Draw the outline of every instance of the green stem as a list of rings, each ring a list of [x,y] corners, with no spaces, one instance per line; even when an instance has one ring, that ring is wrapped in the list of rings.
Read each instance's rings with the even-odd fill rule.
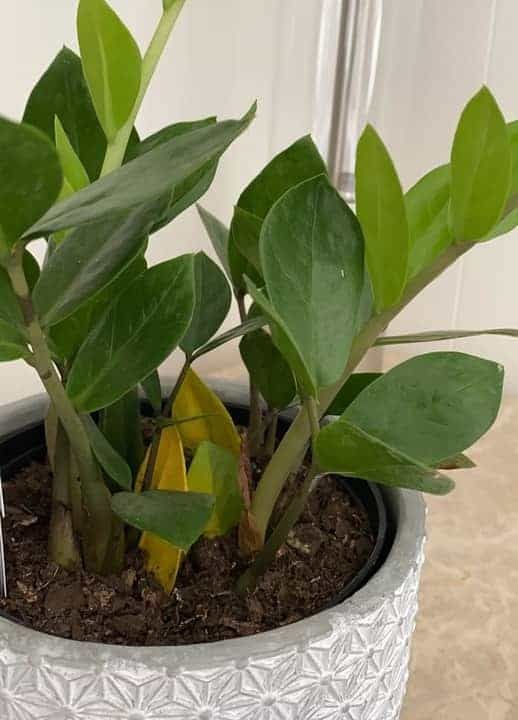
[[[126,123],[118,132],[114,140],[108,146],[101,174],[102,177],[119,168],[122,164],[127,147],[138,113],[157,67],[177,20],[186,0],[177,0],[169,9],[164,11],[142,62],[142,74],[140,90],[129,118]]]
[[[263,457],[269,459],[271,458],[275,451],[275,447],[277,438],[279,411],[275,409],[271,412],[270,416],[268,428],[264,445]]]
[[[45,336],[34,311],[27,282],[24,274],[22,260],[24,247],[20,244],[7,263],[7,268],[14,292],[17,296],[23,314],[27,334],[33,353],[30,363],[36,370],[52,402],[73,450],[78,466],[82,487],[84,509],[88,517],[89,533],[85,527],[85,559],[89,569],[101,570],[105,555],[108,549],[109,538],[103,528],[102,522],[111,517],[110,498],[91,450],[89,440],[80,419],[68,397],[54,366]]]
[[[248,438],[248,444],[251,458],[259,455],[260,449],[263,443],[264,433],[263,420],[259,390],[250,376],[249,393],[249,415]],[[245,295],[240,291],[236,291],[235,295],[238,307],[241,324],[247,320],[247,313],[245,303]]]
[[[333,385],[321,391],[318,400],[319,416],[323,415],[355,368],[396,315],[427,286],[473,246],[471,243],[453,244],[436,259],[434,263],[420,273],[408,283],[404,296],[397,305],[372,318],[357,336],[353,344],[347,365],[340,379]],[[305,451],[310,435],[310,429],[307,413],[301,409],[277,449],[261,478],[253,498],[252,509],[262,536],[266,537],[267,528],[275,505],[288,476]]]

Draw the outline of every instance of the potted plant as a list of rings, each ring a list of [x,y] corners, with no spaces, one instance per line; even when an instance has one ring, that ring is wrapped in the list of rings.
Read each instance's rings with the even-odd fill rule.
[[[424,535],[424,506],[419,491],[445,495],[455,486],[444,470],[471,465],[464,451],[492,425],[500,406],[503,372],[498,364],[459,352],[435,352],[416,357],[382,375],[354,372],[373,345],[434,341],[486,332],[516,336],[512,329],[441,332],[395,337],[384,335],[389,323],[417,294],[467,251],[517,225],[517,124],[507,124],[488,88],[476,93],[461,115],[449,164],[433,169],[405,194],[387,150],[373,128],[367,127],[358,145],[356,215],[331,185],[324,163],[310,137],[301,138],[274,158],[239,196],[229,230],[200,206],[200,215],[222,267],[202,253],[183,255],[148,268],[144,255],[150,236],[200,199],[213,180],[220,156],[254,119],[255,106],[239,120],[208,119],[171,125],[143,140],[133,127],[148,85],[185,0],[163,0],[163,15],[144,58],[128,30],[104,0],[80,0],[77,16],[81,58],[64,48],[32,91],[21,124],[0,118],[0,360],[24,359],[39,375],[48,395],[5,407],[0,414],[6,519],[7,597],[1,600],[0,709],[6,719],[299,718],[397,719],[404,694]],[[248,399],[235,387],[216,394],[195,372],[196,359],[236,337],[251,380]],[[375,549],[384,512],[390,527],[374,575],[346,601],[341,599],[344,586],[356,587]],[[156,368],[178,347],[184,353],[184,367],[170,388],[162,387]],[[233,296],[239,306],[241,325],[220,333]],[[31,253],[32,240],[46,239],[46,256],[41,268]],[[354,487],[379,499],[375,521]],[[45,416],[46,461],[41,455],[41,422]],[[147,420],[141,420],[140,390],[147,396]]]

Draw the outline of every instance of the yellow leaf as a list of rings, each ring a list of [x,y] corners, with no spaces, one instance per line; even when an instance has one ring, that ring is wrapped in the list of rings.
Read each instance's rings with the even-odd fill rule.
[[[184,491],[188,490],[185,461],[182,442],[177,427],[173,426],[162,429],[160,444],[150,489]],[[184,552],[149,532],[143,532],[139,546],[146,556],[146,568],[157,580],[168,594],[172,592],[183,557]],[[139,471],[136,482],[136,492],[142,491],[146,468],[149,456],[150,448]]]
[[[240,454],[240,438],[232,419],[221,401],[215,394],[196,374],[193,370],[189,369],[179,391],[173,407],[173,418],[181,419],[201,415],[209,416],[189,422],[181,423],[178,428],[184,446],[194,452],[202,441],[209,441],[232,452],[238,458]]]

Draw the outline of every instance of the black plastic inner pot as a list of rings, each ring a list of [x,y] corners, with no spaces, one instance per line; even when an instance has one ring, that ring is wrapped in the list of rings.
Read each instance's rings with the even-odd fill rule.
[[[361,479],[337,476],[340,482],[358,504],[364,507],[368,515],[375,537],[375,542],[371,555],[363,567],[324,608],[321,608],[318,612],[341,603],[366,584],[384,562],[391,548],[394,536],[394,523],[380,488],[375,484]],[[42,422],[37,422],[15,432],[6,435],[0,439],[0,469],[3,482],[8,481],[31,461],[44,459],[46,451],[44,426]],[[248,407],[232,404],[226,405],[237,425],[246,425],[248,420]],[[289,420],[280,419],[278,433],[280,439],[289,428]],[[151,415],[150,407],[145,400],[142,404],[142,415]],[[18,620],[0,611],[0,616],[19,624]]]

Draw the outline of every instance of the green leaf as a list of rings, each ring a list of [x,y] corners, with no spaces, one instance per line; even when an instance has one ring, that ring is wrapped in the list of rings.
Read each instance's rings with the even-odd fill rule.
[[[30,225],[36,221],[54,202],[58,196],[63,182],[61,167],[55,148],[42,132],[28,125],[17,124],[0,117],[0,175],[4,180],[0,188],[0,249],[12,246]]]
[[[261,230],[264,220],[237,206],[235,207],[230,231],[232,240],[240,256],[246,260],[260,275],[261,271],[259,251],[259,243]],[[247,274],[246,271],[241,274]]]
[[[191,255],[185,255],[152,267],[134,280],[115,300],[93,329],[78,352],[68,378],[67,391],[77,409],[83,412],[90,412],[111,404],[144,379],[166,359],[178,344],[190,324],[194,303],[194,284],[193,259]]]
[[[305,136],[298,140],[275,157],[247,187],[241,195],[238,201],[238,206],[249,213],[258,217],[264,219],[275,203],[292,187],[317,176],[327,174],[327,168],[316,146],[310,136]]]
[[[494,329],[472,330],[434,331],[396,336],[381,336],[376,340],[375,345],[381,346],[388,345],[395,345],[412,343],[435,342],[445,340],[468,338],[484,335],[492,335],[514,337],[518,337],[518,329],[506,328],[498,328]]]
[[[207,343],[194,353],[192,360],[197,359],[203,355],[235,339],[255,331],[268,324],[268,320],[264,316],[259,316],[245,321],[241,324],[217,336],[212,340]]]
[[[121,488],[125,490],[131,490],[133,485],[133,479],[131,470],[129,466],[123,458],[112,446],[94,421],[88,414],[81,418],[87,432],[92,450],[96,458],[103,469],[112,480]]]
[[[218,159],[227,148],[249,125],[255,114],[255,104],[243,119],[226,121],[175,137],[165,143],[130,162],[67,199],[59,203],[26,233],[26,237],[39,237],[64,229],[90,224],[110,217],[113,212],[128,210],[138,205],[147,204],[165,196],[174,187],[210,162]]]
[[[237,251],[261,275],[259,251],[259,241],[262,223],[273,206],[289,189],[311,178],[327,174],[327,168],[316,146],[310,136],[304,136],[277,155],[245,189],[238,200],[231,227],[231,237]],[[242,284],[241,276],[245,274],[253,280],[253,276],[246,267],[239,269],[239,256],[234,259],[234,273]]]
[[[55,137],[55,117],[58,117],[76,153],[92,181],[99,177],[106,150],[106,139],[96,115],[84,77],[80,58],[71,50],[64,47],[58,54],[32,91],[24,113],[23,121],[40,129],[53,141]]]
[[[209,188],[214,178],[218,165],[217,161],[210,161],[205,165],[171,189],[170,201],[163,215],[157,222],[153,229],[154,232],[166,225],[197,201]],[[216,121],[215,116],[197,121],[177,123],[167,127],[133,146],[127,155],[126,161],[136,158],[162,145],[171,139],[196,130],[214,125]]]
[[[319,433],[316,443],[316,455],[319,468],[328,472],[337,472],[393,487],[407,488],[439,495],[448,494],[455,486],[454,482],[434,468],[430,468],[398,451],[372,436],[343,417],[324,427]]]
[[[122,212],[115,213],[108,218],[95,224],[81,227],[71,232],[54,251],[43,269],[34,291],[34,302],[40,319],[43,325],[48,326],[58,323],[66,318],[110,283],[140,254],[148,232],[163,210],[165,203],[164,198],[157,201]]]
[[[289,365],[295,377],[297,382],[308,395],[315,396],[318,390],[310,368],[290,329],[269,301],[262,291],[255,286],[252,281],[245,277],[246,287],[248,292],[253,300],[258,306],[269,322],[274,342]]]
[[[435,352],[413,358],[394,368],[364,389],[346,410],[342,417],[390,447],[427,465],[433,465],[468,448],[489,429],[497,415],[501,400],[504,368],[493,362],[459,352]]]
[[[29,355],[26,340],[20,330],[0,318],[0,362],[10,361],[25,357]]]
[[[329,183],[324,175],[304,182],[288,191],[274,206],[264,222],[260,241],[261,263],[270,302],[292,337],[316,386],[324,387],[336,381],[346,365],[357,324],[357,314],[364,281],[363,250],[363,238],[356,218],[345,202]]]
[[[367,264],[372,284],[376,310],[379,312],[396,304],[401,297],[407,280],[410,239],[404,197],[398,176],[387,149],[373,127],[368,126],[363,133],[357,146],[356,173],[356,194],[357,212],[365,238]]]
[[[451,153],[451,195],[450,218],[451,231],[456,241],[471,241],[484,238],[501,218],[510,190],[512,166],[510,143],[506,123],[494,98],[487,88],[483,87],[469,102],[462,113],[456,132]]]
[[[112,508],[116,515],[130,525],[142,531],[150,532],[186,552],[201,535],[212,514],[215,500],[212,496],[193,492],[152,490],[138,494],[122,492],[112,496]]]
[[[131,34],[116,14],[104,0],[80,0],[77,21],[78,36],[84,72],[98,118],[109,141],[114,139],[119,129],[125,125],[129,118],[138,96],[141,84],[142,61],[139,49]]]
[[[419,180],[405,195],[405,200],[410,236],[409,277],[413,277],[433,262],[453,241],[448,222],[450,195],[450,165],[443,165],[432,170]]]
[[[132,475],[135,479],[144,459],[145,452],[143,440],[141,415],[140,410],[140,402],[137,387],[134,387],[121,398],[114,403],[103,409],[100,414],[99,425],[100,430],[110,445],[127,464],[131,469]]]
[[[191,356],[199,348],[209,341],[222,325],[229,311],[231,302],[231,292],[225,276],[215,263],[203,252],[199,252],[194,257],[195,293],[195,302],[193,314],[190,325],[180,344],[181,348],[187,356]]]
[[[87,173],[72,145],[60,121],[58,116],[55,116],[55,141],[56,147],[63,171],[65,181],[69,184],[73,191],[77,191],[89,185],[90,181]]]
[[[288,364],[268,333],[263,330],[258,330],[244,336],[239,345],[241,356],[250,375],[252,380],[271,409],[283,409],[288,406],[296,394],[296,387],[293,374]]]
[[[341,389],[328,409],[326,414],[333,415],[341,415],[364,389],[374,381],[381,377],[381,373],[355,373],[350,376]]]
[[[151,405],[155,414],[159,415],[162,407],[162,400],[163,396],[160,378],[158,371],[154,370],[150,375],[141,382],[141,384],[147,399]]]
[[[246,284],[245,277],[251,279],[256,285],[263,285],[263,279],[252,263],[243,255],[239,249],[231,231],[229,236],[228,249],[228,261],[230,269],[231,279],[234,289],[241,293],[246,293]]]
[[[238,480],[238,460],[233,453],[209,441],[202,441],[197,449],[187,475],[187,485],[190,491],[211,495],[215,497],[215,503],[213,513],[204,530],[204,534],[210,538],[225,535],[239,523],[243,506],[243,502]]]
[[[232,279],[231,272],[229,266],[228,257],[229,229],[213,215],[198,204],[197,209],[208,236],[224,271],[229,279]]]
[[[100,318],[115,299],[133,280],[144,272],[147,266],[143,256],[139,254],[130,265],[107,286],[66,319],[50,328],[50,336],[54,352],[59,358],[68,362],[72,361],[77,351]]]

